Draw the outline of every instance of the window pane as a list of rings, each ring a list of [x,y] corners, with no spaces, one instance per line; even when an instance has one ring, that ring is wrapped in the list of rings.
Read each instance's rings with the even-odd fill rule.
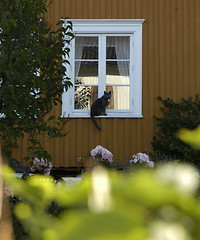
[[[96,100],[98,97],[98,87],[94,86],[75,86],[75,90],[74,107],[76,109],[90,109],[92,102]]]
[[[106,59],[130,59],[130,37],[124,36],[118,37],[116,36],[106,37]]]
[[[107,86],[106,89],[106,91],[111,91],[111,98],[110,102],[108,106],[108,109],[112,109],[125,110],[130,109],[130,87],[128,86]]]
[[[128,84],[130,83],[129,70],[130,62],[126,61],[119,61],[121,62],[113,61],[108,61],[106,64],[106,84]]]
[[[98,59],[98,37],[75,37],[75,59]]]
[[[98,62],[93,61],[87,62],[88,61],[83,62],[79,61],[76,61],[75,64],[75,84],[98,84]]]

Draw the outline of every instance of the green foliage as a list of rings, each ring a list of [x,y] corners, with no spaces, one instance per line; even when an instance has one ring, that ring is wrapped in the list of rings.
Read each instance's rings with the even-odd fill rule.
[[[32,240],[63,240],[68,239],[73,240],[77,240],[81,239],[86,240],[92,239],[97,240],[109,239],[118,240],[130,240],[134,239],[141,240],[159,240],[168,238],[182,240],[186,239],[195,240],[200,238],[200,204],[197,194],[197,190],[199,183],[199,178],[196,177],[196,170],[188,165],[173,164],[162,166],[155,170],[152,169],[136,171],[132,174],[126,174],[109,171],[102,168],[95,168],[91,175],[86,175],[81,182],[73,185],[62,184],[62,186],[57,186],[49,179],[43,176],[36,176],[32,177],[27,181],[16,179],[11,173],[9,169],[4,168],[4,177],[8,186],[10,186],[16,195],[21,198],[21,202],[17,203],[14,209],[15,214],[22,224],[27,235],[23,239]],[[59,205],[62,209],[62,214],[50,214],[46,211],[51,201]]]
[[[200,152],[192,149],[186,144],[181,141],[177,135],[177,131],[182,128],[195,129],[200,123],[200,95],[196,94],[194,98],[190,97],[187,99],[181,99],[180,102],[175,102],[171,99],[164,100],[160,97],[157,99],[165,106],[160,108],[162,115],[161,117],[154,117],[156,122],[157,130],[152,142],[152,145],[155,151],[155,155],[160,159],[167,158],[179,159],[177,160],[193,163],[198,166],[200,166],[199,162],[200,158]]]
[[[75,109],[86,109],[90,108],[89,104],[91,97],[91,92],[90,87],[84,86],[85,87],[78,88],[76,89],[74,98],[75,100]],[[76,80],[76,84],[82,84],[82,81]]]
[[[24,133],[28,133],[30,146],[29,152],[35,155],[39,153],[49,158],[51,157],[44,151],[38,138],[39,135],[44,135],[50,138],[55,137],[62,136],[62,126],[66,123],[59,118],[50,115],[53,106],[61,102],[61,96],[64,90],[70,87],[71,83],[65,73],[68,62],[62,57],[69,54],[69,48],[67,47],[73,37],[72,30],[72,23],[68,20],[63,28],[64,19],[59,21],[55,31],[50,30],[46,21],[45,16],[47,9],[47,0],[1,0],[0,5],[0,74],[0,113],[5,115],[0,121],[0,140],[3,152],[10,156],[12,147],[16,145],[17,139],[24,136]],[[67,37],[63,38],[64,34]]]
[[[185,129],[181,129],[178,131],[178,135],[181,140],[186,143],[191,147],[196,150],[199,150],[200,148],[200,127],[199,125],[196,129],[192,130]]]

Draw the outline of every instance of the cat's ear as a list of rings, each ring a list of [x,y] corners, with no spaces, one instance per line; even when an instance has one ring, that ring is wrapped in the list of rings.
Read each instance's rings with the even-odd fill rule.
[[[104,91],[104,95],[105,94],[108,92]]]
[[[108,93],[111,94],[111,91]]]

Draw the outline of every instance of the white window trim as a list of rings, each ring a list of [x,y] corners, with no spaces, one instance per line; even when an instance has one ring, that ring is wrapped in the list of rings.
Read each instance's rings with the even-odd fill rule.
[[[107,116],[99,116],[106,118],[142,118],[142,54],[142,25],[145,20],[143,19],[80,19],[71,19],[73,26],[73,34],[93,34],[91,35],[99,34],[118,34],[116,35],[124,34],[131,35],[133,45],[131,49],[134,49],[130,53],[130,62],[132,62],[130,74],[130,79],[133,79],[132,73],[134,76],[134,80],[131,81],[130,94],[131,98],[130,105],[130,110],[115,110],[107,109]],[[62,96],[62,117],[79,118],[90,118],[90,110],[76,110],[72,109],[73,105],[72,103],[74,95],[73,88],[74,87],[70,87],[67,92],[65,91]],[[73,65],[66,65],[66,73],[68,77],[72,79],[72,75]],[[74,57],[73,46],[72,48],[73,42],[70,45],[71,49],[69,58],[68,60],[73,63],[74,62],[73,55]]]

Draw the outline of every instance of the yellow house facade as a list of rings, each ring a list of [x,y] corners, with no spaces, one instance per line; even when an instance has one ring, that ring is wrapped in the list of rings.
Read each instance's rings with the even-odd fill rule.
[[[73,89],[63,95],[63,105],[55,108],[54,113],[58,116],[69,117],[69,121],[66,125],[64,130],[69,132],[64,138],[55,139],[44,143],[45,147],[53,157],[53,166],[60,167],[92,166],[92,160],[86,155],[97,145],[101,145],[111,151],[114,156],[114,161],[118,161],[120,166],[129,161],[132,155],[138,152],[152,151],[151,141],[155,133],[154,115],[159,116],[159,103],[156,97],[168,98],[178,100],[182,97],[186,98],[200,91],[200,0],[54,0],[50,6],[47,17],[51,27],[55,29],[55,24],[63,17],[69,17],[74,24],[75,39],[72,45],[71,58],[72,64],[68,71],[74,84]],[[81,92],[87,88],[94,99],[101,95],[105,89],[112,91],[112,101],[106,117],[101,117],[97,119],[98,124],[102,127],[102,131],[97,130],[89,116],[90,101],[83,107],[78,106],[74,100],[75,94],[80,100]],[[20,141],[21,148],[14,150],[15,157],[19,160],[24,156],[26,145],[26,138]],[[88,53],[93,48],[94,54]],[[80,45],[82,50],[78,55]]]

